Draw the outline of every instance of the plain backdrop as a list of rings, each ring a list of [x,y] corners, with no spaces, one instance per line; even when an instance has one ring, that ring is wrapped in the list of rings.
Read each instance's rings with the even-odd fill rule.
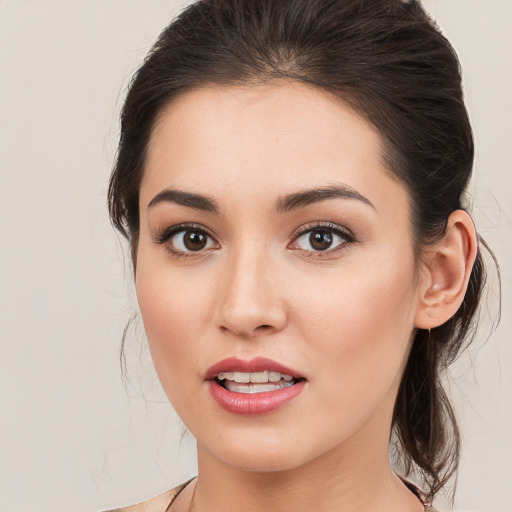
[[[180,483],[195,474],[194,441],[182,434],[182,427],[163,396],[151,366],[139,321],[132,324],[127,341],[128,378],[123,383],[119,362],[120,337],[127,320],[136,309],[126,248],[109,224],[106,209],[106,185],[115,154],[118,131],[118,115],[129,79],[160,31],[187,2],[164,0],[0,0],[0,512],[85,512],[138,502]],[[429,0],[424,2],[457,49],[463,66],[467,102],[474,128],[477,148],[475,174],[471,190],[475,222],[502,264],[503,314],[499,329],[485,342],[496,309],[497,283],[491,275],[488,307],[484,308],[480,341],[456,366],[448,379],[465,439],[455,510],[495,512],[512,512],[512,345],[511,341],[512,241],[512,0]]]

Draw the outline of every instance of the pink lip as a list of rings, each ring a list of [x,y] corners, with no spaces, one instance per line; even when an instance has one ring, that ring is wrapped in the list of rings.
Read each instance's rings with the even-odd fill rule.
[[[298,372],[267,358],[259,357],[246,361],[234,357],[225,359],[214,365],[206,372],[207,387],[216,403],[229,412],[241,415],[258,415],[268,413],[283,406],[303,391],[306,382]],[[219,384],[215,378],[221,372],[237,371],[244,372],[256,372],[265,370],[278,372],[289,375],[300,380],[291,386],[273,391],[250,394],[231,392]]]
[[[284,374],[290,375],[298,379],[303,378],[298,372],[270,359],[262,357],[258,357],[247,361],[234,357],[229,357],[215,364],[207,370],[205,377],[206,380],[214,379],[220,372],[231,372],[235,371],[244,372],[275,371]]]

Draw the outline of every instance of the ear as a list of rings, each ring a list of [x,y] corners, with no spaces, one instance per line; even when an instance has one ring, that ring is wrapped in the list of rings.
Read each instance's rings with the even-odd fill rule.
[[[477,235],[471,218],[465,211],[456,210],[449,217],[444,237],[428,250],[419,289],[419,302],[415,318],[415,327],[423,329],[431,329],[443,324],[455,314],[463,301],[477,253]]]

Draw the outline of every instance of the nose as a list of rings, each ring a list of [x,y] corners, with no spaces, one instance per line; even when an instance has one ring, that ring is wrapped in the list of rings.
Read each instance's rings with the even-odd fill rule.
[[[216,307],[217,324],[222,331],[231,333],[241,338],[253,338],[260,335],[278,332],[283,329],[286,324],[287,318],[285,306],[281,294],[282,288],[280,284],[279,273],[276,265],[265,251],[258,251],[253,248],[248,247],[239,251],[225,262],[225,269],[219,277],[219,286],[220,290]]]

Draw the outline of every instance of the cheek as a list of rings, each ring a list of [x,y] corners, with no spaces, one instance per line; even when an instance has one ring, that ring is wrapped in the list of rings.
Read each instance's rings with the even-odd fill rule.
[[[139,257],[139,265],[137,269],[136,284],[137,297],[153,361],[158,375],[166,392],[172,392],[176,382],[181,380],[185,373],[193,371],[199,348],[200,330],[209,317],[209,309],[205,300],[207,290],[196,287],[201,281],[187,279],[187,272],[174,273],[159,265],[145,265],[144,257]]]
[[[390,385],[400,373],[409,345],[414,326],[414,290],[411,284],[414,279],[413,257],[404,262],[389,264],[384,260],[370,266],[358,265],[339,273],[333,273],[330,279],[323,280],[322,286],[315,286],[311,281],[308,293],[304,293],[299,312],[295,316],[300,319],[302,331],[308,333],[311,357],[320,359],[325,374],[333,381],[340,383],[347,389],[365,389],[377,382]]]

